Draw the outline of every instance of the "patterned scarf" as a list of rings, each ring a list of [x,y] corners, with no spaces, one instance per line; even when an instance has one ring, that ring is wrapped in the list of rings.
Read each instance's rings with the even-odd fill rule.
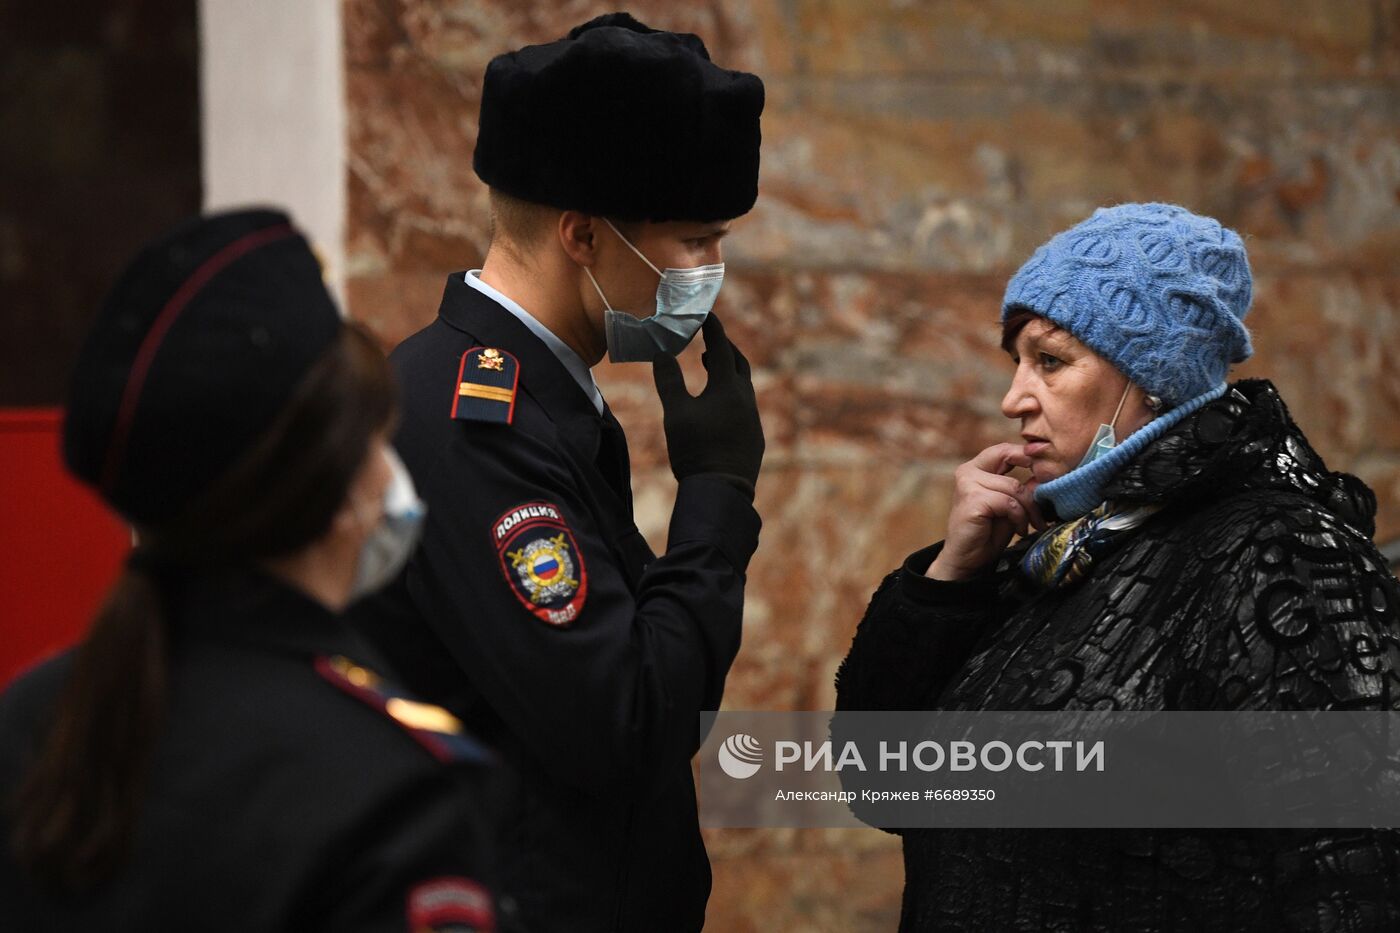
[[[1074,584],[1085,576],[1096,559],[1112,551],[1126,534],[1139,526],[1163,506],[1148,505],[1130,509],[1115,510],[1111,502],[1105,502],[1087,514],[1047,530],[1030,546],[1020,562],[1020,570],[1027,579],[1042,589],[1052,589]]]

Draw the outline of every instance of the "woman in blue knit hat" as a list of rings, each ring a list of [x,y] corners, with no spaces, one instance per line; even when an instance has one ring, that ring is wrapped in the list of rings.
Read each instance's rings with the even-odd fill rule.
[[[1130,204],[1104,209],[1042,246],[1009,282],[1002,308],[1003,345],[1016,367],[1001,412],[1018,426],[1021,441],[991,446],[956,470],[946,539],[913,553],[877,590],[836,678],[839,710],[1123,710],[1400,709],[1400,695],[1390,688],[1400,671],[1400,588],[1373,544],[1375,497],[1357,477],[1329,471],[1291,418],[1275,387],[1265,379],[1226,383],[1228,367],[1249,357],[1250,270],[1240,237],[1215,221],[1170,204]],[[903,831],[906,873],[901,930],[1359,931],[1400,929],[1400,840],[1390,831],[912,829]]]

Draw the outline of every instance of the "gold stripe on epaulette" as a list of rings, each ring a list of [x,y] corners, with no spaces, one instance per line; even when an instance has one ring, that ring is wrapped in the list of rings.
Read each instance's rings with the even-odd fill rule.
[[[456,735],[464,731],[463,723],[449,712],[441,707],[402,698],[395,697],[389,699],[386,704],[386,712],[402,724],[411,728]]]
[[[502,402],[511,402],[514,398],[514,391],[506,388],[480,385],[466,382],[462,382],[459,387],[459,396],[470,397]]]

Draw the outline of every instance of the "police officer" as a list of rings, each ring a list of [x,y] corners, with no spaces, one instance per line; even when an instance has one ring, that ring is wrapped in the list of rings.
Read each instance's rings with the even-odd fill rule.
[[[474,167],[491,192],[494,237],[482,269],[450,275],[437,319],[390,356],[405,398],[403,423],[395,441],[431,506],[424,541],[397,586],[356,616],[403,672],[462,713],[469,726],[497,745],[521,775],[503,816],[502,887],[534,930],[686,931],[701,928],[712,877],[699,831],[689,760],[700,744],[699,713],[720,706],[725,677],[739,646],[745,573],[761,524],[751,503],[764,445],[748,364],[710,309],[723,278],[720,239],[756,199],[763,86],[755,76],[716,67],[698,37],[652,30],[623,13],[577,26],[565,39],[497,56],[486,70]],[[679,483],[665,554],[655,556],[634,524],[626,440],[589,371],[606,354],[615,361],[652,361],[671,463]],[[703,327],[707,387],[695,398],[687,392],[674,356]]]
[[[413,545],[421,505],[386,439],[393,411],[392,377],[380,352],[363,333],[343,324],[306,241],[280,212],[249,210],[192,220],[144,250],[121,277],[86,340],[74,375],[64,430],[64,452],[70,469],[138,530],[140,541],[82,644],[22,676],[0,700],[0,930],[456,931],[497,929],[489,883],[489,831],[482,815],[489,757],[448,712],[408,696],[364,664],[365,651],[338,613],[349,600],[394,576]]]

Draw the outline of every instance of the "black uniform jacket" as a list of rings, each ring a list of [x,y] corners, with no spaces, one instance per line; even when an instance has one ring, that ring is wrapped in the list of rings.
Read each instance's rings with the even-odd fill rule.
[[[119,874],[86,896],[53,901],[41,896],[12,860],[8,822],[0,822],[0,931],[395,931],[493,929],[482,786],[491,783],[488,755],[480,744],[450,729],[442,709],[415,704],[346,656],[362,656],[352,632],[322,605],[263,575],[232,573],[202,580],[173,598],[168,713],[156,747],[131,857]],[[66,653],[26,673],[0,699],[0,792],[8,799],[35,748],[72,664]]]
[[[678,931],[700,928],[712,878],[699,831],[690,759],[700,745],[699,711],[719,708],[724,681],[740,642],[744,574],[761,524],[747,497],[718,475],[695,475],[680,482],[665,555],[656,558],[633,522],[627,449],[621,429],[608,410],[601,416],[553,352],[513,315],[455,275],[450,276],[438,320],[404,342],[391,356],[403,394],[398,448],[429,507],[424,540],[398,584],[356,614],[357,623],[411,684],[455,708],[475,734],[496,745],[521,777],[503,817],[501,891],[518,902],[522,922],[531,929]],[[460,387],[498,359],[519,368],[509,424],[452,417]],[[483,364],[481,348],[497,351]]]

